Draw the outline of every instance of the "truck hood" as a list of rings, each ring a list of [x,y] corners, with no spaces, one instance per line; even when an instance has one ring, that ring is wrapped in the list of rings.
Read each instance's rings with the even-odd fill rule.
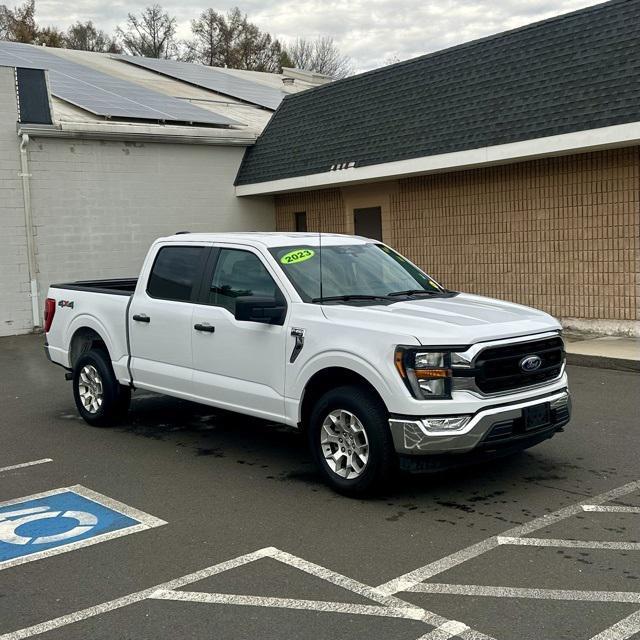
[[[517,304],[469,294],[460,294],[449,298],[421,298],[380,305],[358,306],[346,304],[324,305],[323,310],[329,320],[365,329],[415,337],[422,345],[468,345],[476,342],[520,336],[562,329],[561,325],[547,313]]]

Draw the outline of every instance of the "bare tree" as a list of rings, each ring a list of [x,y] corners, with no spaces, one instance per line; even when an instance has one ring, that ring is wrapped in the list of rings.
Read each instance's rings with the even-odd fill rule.
[[[126,30],[118,27],[117,34],[121,39],[124,50],[131,55],[158,58],[171,58],[177,56],[177,43],[175,38],[176,30],[176,19],[163,10],[160,5],[156,4],[146,8],[138,15],[129,13],[127,22]]]
[[[35,20],[35,0],[27,0],[24,4],[10,9],[4,5],[0,5],[0,38],[16,42],[29,43],[35,42],[38,34],[38,29]]]
[[[263,32],[255,25],[249,22],[246,16],[236,7],[226,15],[211,9],[204,10],[201,15],[191,23],[193,38],[187,44],[187,49],[184,59],[199,62],[206,65],[261,71],[276,72],[280,71],[282,65],[289,61],[280,42],[269,34]]]
[[[349,57],[341,53],[331,37],[322,37],[312,41],[299,38],[286,50],[294,67],[328,75],[334,78],[343,78],[353,73],[353,66]]]
[[[122,51],[114,37],[108,35],[103,31],[96,28],[92,21],[82,22],[78,21],[67,29],[66,36],[66,47],[71,49],[96,52],[119,53]]]

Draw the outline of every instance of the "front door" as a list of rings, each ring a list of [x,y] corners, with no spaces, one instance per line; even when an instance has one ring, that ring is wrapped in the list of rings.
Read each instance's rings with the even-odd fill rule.
[[[145,288],[136,292],[130,305],[128,317],[131,360],[131,368],[134,382],[142,387],[160,392],[189,394],[191,390],[192,358],[191,352],[193,301],[198,290],[206,259],[211,247],[168,245],[160,248],[156,256]]]
[[[200,299],[194,307],[193,324],[201,328],[193,332],[192,343],[194,374],[194,393],[216,406],[248,413],[265,419],[282,420],[284,416],[284,385],[286,337],[287,322],[282,326],[249,321],[239,321],[234,317],[236,298],[253,296],[286,299],[272,272],[258,252],[248,247],[221,245],[211,268],[211,279],[203,285]]]
[[[354,209],[354,229],[355,235],[382,241],[382,232],[381,207],[364,208]]]

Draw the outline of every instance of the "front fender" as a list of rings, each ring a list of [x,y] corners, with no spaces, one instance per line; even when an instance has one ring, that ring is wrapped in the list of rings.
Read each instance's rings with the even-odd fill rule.
[[[288,395],[292,398],[296,399],[298,403],[296,423],[299,422],[304,390],[311,378],[317,373],[325,369],[336,367],[346,369],[358,374],[366,380],[375,388],[387,407],[391,405],[393,396],[398,391],[390,386],[388,378],[376,365],[362,357],[346,351],[332,350],[315,355],[304,364],[296,377]]]

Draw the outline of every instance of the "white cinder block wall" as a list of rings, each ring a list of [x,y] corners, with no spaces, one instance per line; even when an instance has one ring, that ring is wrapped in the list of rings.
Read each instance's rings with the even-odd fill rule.
[[[36,239],[41,306],[50,283],[82,279],[137,276],[150,244],[157,237],[172,234],[179,230],[206,231],[275,230],[274,208],[271,199],[249,201],[235,197],[233,182],[244,152],[244,147],[82,140],[68,140],[33,137],[29,146],[32,205]]]
[[[32,328],[32,318],[30,297],[23,199],[20,162],[19,141],[16,130],[16,123],[18,118],[15,88],[14,68],[0,67],[0,336],[29,332]]]

